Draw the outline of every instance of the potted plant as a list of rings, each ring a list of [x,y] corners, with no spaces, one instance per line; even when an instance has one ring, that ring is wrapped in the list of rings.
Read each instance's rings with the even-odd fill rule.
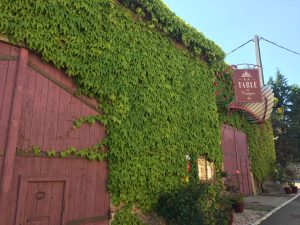
[[[233,208],[231,193],[225,192],[223,193],[222,194],[219,209],[220,211],[224,211],[226,216],[224,218],[225,225],[227,221],[227,225],[232,225],[233,223],[234,217],[232,212]]]
[[[232,211],[229,212],[228,225],[232,225],[234,220],[234,217]]]
[[[290,182],[289,185],[292,191],[292,193],[297,193],[298,192],[298,188],[295,184],[295,182]]]
[[[231,197],[232,205],[236,212],[240,213],[244,211],[245,206],[244,199],[243,195],[240,193],[233,193]]]
[[[290,187],[284,187],[284,190],[286,194],[291,194],[292,192],[292,188]]]
[[[298,187],[294,185],[292,187],[291,185],[292,193],[297,193],[298,191]]]

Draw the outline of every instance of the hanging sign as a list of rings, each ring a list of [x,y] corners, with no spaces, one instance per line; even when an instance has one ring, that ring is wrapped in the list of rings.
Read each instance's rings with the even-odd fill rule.
[[[253,103],[258,102],[262,102],[261,85],[260,86],[259,70],[257,69],[235,69],[233,75],[234,85],[236,102]]]

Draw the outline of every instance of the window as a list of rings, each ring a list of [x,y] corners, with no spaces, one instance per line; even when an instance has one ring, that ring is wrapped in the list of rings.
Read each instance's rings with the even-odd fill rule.
[[[210,181],[215,179],[215,167],[213,163],[208,161],[206,158],[207,157],[201,156],[203,157],[199,157],[197,161],[198,168],[198,172],[199,180],[202,181]]]

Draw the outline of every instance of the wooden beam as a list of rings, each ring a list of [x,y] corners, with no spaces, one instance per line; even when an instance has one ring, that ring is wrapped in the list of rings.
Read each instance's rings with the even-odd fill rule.
[[[9,192],[12,180],[17,143],[18,138],[19,128],[21,113],[21,109],[25,79],[27,66],[28,56],[28,50],[24,48],[20,48],[19,53],[19,58],[17,71],[14,89],[14,94],[12,100],[12,105],[6,144],[5,149],[6,149],[3,161],[2,171],[0,183],[0,215],[1,221],[5,225],[6,217],[6,209],[9,203]]]
[[[14,90],[14,93],[12,101],[12,108],[10,117],[9,126],[6,144],[6,148],[4,159],[1,179],[0,188],[0,193],[8,192],[11,182],[16,151],[18,136],[19,128],[21,113],[21,104],[23,96],[23,92],[28,58],[28,50],[20,47],[18,65]]]

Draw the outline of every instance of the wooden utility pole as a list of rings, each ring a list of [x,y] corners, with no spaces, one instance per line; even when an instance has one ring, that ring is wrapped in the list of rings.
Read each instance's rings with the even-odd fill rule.
[[[260,77],[260,81],[262,88],[264,85],[264,80],[263,71],[261,59],[260,48],[259,43],[259,39],[258,35],[255,35],[254,38],[256,53],[256,62],[258,66],[259,70]]]

